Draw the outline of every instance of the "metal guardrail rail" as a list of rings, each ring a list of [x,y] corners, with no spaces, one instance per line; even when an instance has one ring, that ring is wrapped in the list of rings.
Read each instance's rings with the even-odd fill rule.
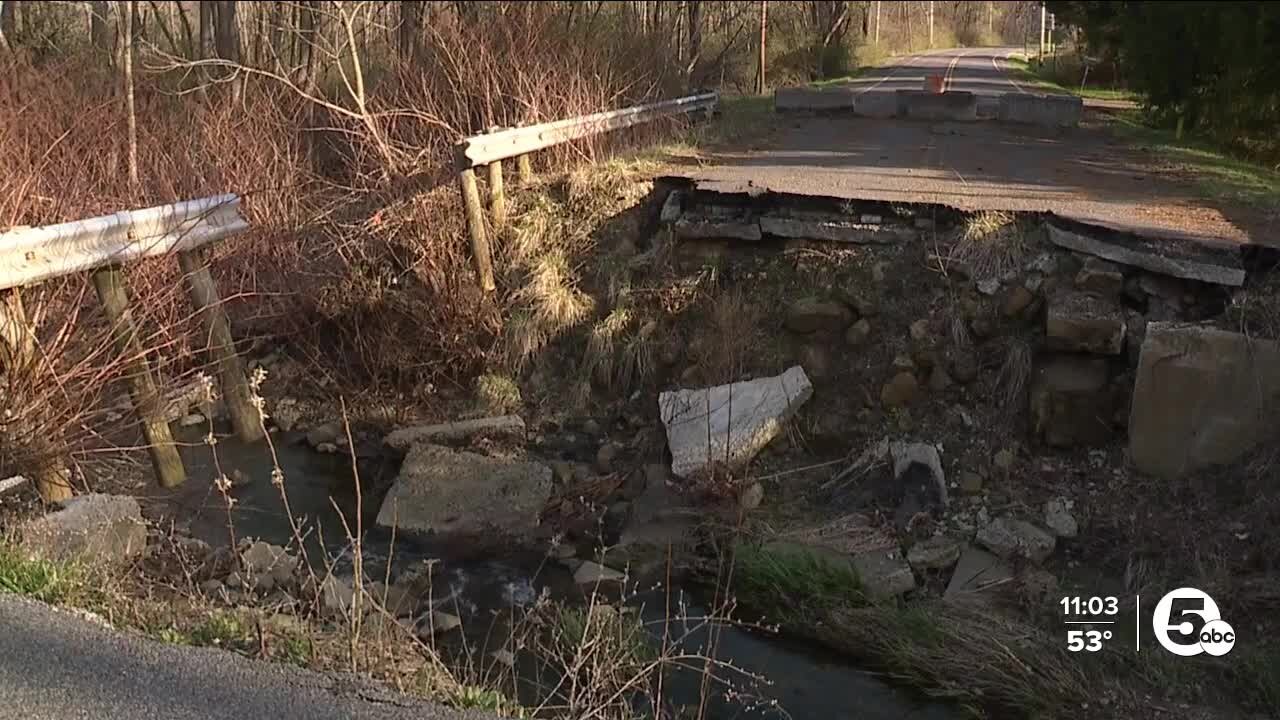
[[[500,231],[506,224],[506,205],[502,161],[516,157],[521,183],[532,180],[531,153],[571,141],[649,122],[660,118],[697,112],[713,113],[718,104],[718,93],[711,92],[518,128],[504,128],[462,139],[456,146],[456,162],[466,214],[474,266],[480,286],[486,293],[495,289],[491,256],[475,169],[486,164],[493,226]]]
[[[0,338],[14,362],[34,362],[35,330],[25,316],[19,288],[43,281],[89,271],[111,327],[112,340],[127,364],[126,374],[135,410],[139,417],[160,485],[173,486],[185,480],[185,470],[170,429],[160,412],[160,396],[130,308],[122,264],[136,260],[176,254],[187,281],[190,300],[202,317],[209,340],[208,354],[217,363],[225,405],[238,435],[247,442],[262,438],[260,412],[255,408],[242,361],[236,353],[230,325],[202,249],[209,244],[251,228],[240,212],[240,197],[227,194],[47,226],[13,228],[0,233]],[[47,501],[70,496],[69,475],[64,468],[34,468],[36,483]]]

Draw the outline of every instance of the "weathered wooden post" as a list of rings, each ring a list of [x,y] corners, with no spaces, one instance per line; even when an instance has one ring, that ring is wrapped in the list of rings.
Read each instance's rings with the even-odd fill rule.
[[[521,185],[527,185],[533,182],[534,177],[530,155],[526,153],[517,157],[517,165],[519,181]]]
[[[185,470],[169,426],[161,415],[160,396],[149,364],[145,356],[131,312],[123,274],[116,264],[95,269],[92,276],[96,290],[110,323],[113,340],[126,362],[126,375],[135,408],[141,420],[143,431],[159,484],[164,487],[174,487],[185,481]]]
[[[507,213],[502,164],[500,160],[494,160],[488,164],[488,174],[490,198],[490,207],[493,219],[494,228],[500,232],[506,225]]]
[[[178,253],[180,266],[186,277],[192,303],[201,314],[208,337],[208,357],[217,364],[224,403],[238,437],[246,443],[262,439],[263,433],[259,412],[251,400],[251,393],[243,362],[236,352],[229,321],[217,292],[204,251],[200,248]]]
[[[493,273],[490,248],[485,227],[485,221],[474,169],[466,166],[459,174],[460,187],[465,208],[473,261],[478,280],[483,291],[490,292],[496,289]]]
[[[14,429],[19,436],[17,441],[33,462],[32,467],[22,469],[31,474],[41,497],[45,502],[58,502],[71,498],[74,493],[71,483],[71,475],[65,459],[58,454],[63,450],[56,434],[57,429],[44,425],[42,408],[33,406],[21,409],[31,413],[32,417],[15,418],[23,425]],[[11,382],[32,382],[36,353],[34,329],[27,320],[19,289],[13,288],[5,292],[0,307],[0,361]]]

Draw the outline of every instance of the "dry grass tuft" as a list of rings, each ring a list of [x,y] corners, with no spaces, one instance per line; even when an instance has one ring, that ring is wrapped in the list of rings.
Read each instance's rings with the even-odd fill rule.
[[[515,412],[521,407],[522,401],[521,391],[515,381],[507,376],[490,373],[486,373],[477,377],[475,383],[475,397],[477,408],[482,414],[497,415]]]
[[[1027,229],[1012,213],[997,211],[982,211],[970,215],[966,220],[950,256],[951,260],[964,264],[975,279],[984,279],[998,277],[1009,272],[1015,272],[1021,269],[1028,248]]]
[[[1005,356],[997,376],[996,384],[997,394],[1006,410],[1015,411],[1024,406],[1025,396],[1033,369],[1033,351],[1030,343],[1026,339],[1014,337],[1008,339],[1005,349]]]
[[[711,300],[701,332],[695,342],[691,342],[688,349],[691,361],[704,381],[713,384],[729,383],[739,378],[747,370],[750,359],[759,353],[761,334],[761,310],[750,302],[741,290],[734,289],[717,293]]]

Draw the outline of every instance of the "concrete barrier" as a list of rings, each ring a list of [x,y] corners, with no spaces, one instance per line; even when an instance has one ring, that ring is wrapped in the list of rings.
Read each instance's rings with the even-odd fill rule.
[[[1049,127],[1074,127],[1078,125],[1083,110],[1083,101],[1079,97],[1063,95],[1037,95],[1022,93],[1006,93],[999,98],[997,117],[1000,122],[1031,124]]]
[[[977,98],[972,92],[962,91],[949,91],[941,93],[933,93],[916,90],[897,90],[896,95],[898,116],[911,119],[960,121],[973,121],[977,119]]]
[[[853,111],[855,94],[849,88],[817,88],[793,87],[791,88],[778,88],[775,92],[775,111]]]

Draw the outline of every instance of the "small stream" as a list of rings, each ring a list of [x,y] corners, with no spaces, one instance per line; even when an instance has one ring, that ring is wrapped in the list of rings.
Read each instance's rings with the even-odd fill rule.
[[[768,680],[752,691],[762,696],[749,701],[719,699],[709,705],[709,717],[721,720],[736,718],[924,719],[951,720],[961,716],[958,710],[886,683],[826,651],[746,629],[719,626],[717,658]],[[344,555],[348,550],[343,523],[334,505],[349,513],[357,503],[349,455],[320,455],[294,434],[273,434],[293,513],[320,530],[307,537],[308,556],[314,566],[323,566],[322,558]],[[444,562],[440,575],[450,587],[444,609],[466,617],[528,604],[545,591],[556,597],[574,597],[575,589],[569,572],[544,560],[539,552],[526,556]],[[217,445],[222,472],[230,476],[237,470],[249,480],[232,491],[237,500],[231,514],[237,538],[253,537],[284,546],[294,539],[277,489],[270,482],[272,458],[265,442],[248,445],[226,436]],[[191,534],[217,546],[228,544],[227,515],[221,496],[211,483],[217,472],[210,448],[201,444],[199,428],[182,431],[180,442],[191,443],[182,450],[190,478],[179,490],[155,497],[172,505],[175,521],[189,523]],[[391,555],[392,575],[433,554],[430,548],[399,537],[392,548],[390,535],[373,524],[382,497],[364,497],[365,558],[375,568]],[[364,487],[386,487],[396,471],[396,460],[386,457],[378,447],[356,448]],[[691,671],[674,672],[664,693],[672,705],[698,706],[700,675]],[[664,597],[634,597],[647,628],[662,627],[667,605]],[[687,651],[704,652],[710,640],[708,627],[685,634],[681,643]],[[695,603],[684,610],[686,618],[701,613]]]

